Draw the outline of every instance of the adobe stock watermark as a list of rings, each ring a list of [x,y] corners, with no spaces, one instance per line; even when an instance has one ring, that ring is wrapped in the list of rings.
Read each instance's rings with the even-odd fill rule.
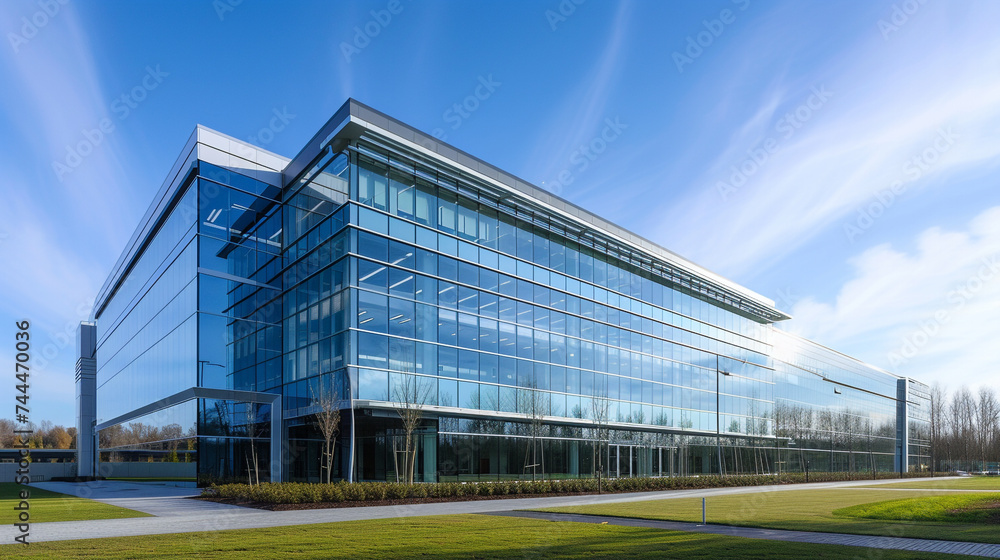
[[[915,15],[928,0],[905,0],[898,4],[893,4],[892,9],[887,19],[879,19],[877,23],[878,28],[884,40],[888,42],[891,34],[897,32],[910,21],[911,16]]]
[[[219,21],[224,21],[226,15],[235,11],[235,8],[242,4],[244,0],[214,0],[212,4],[213,8],[215,11]]]
[[[283,131],[292,120],[296,118],[296,115],[289,113],[286,106],[279,109],[275,107],[272,111],[272,116],[269,121],[268,126],[260,128],[255,134],[248,136],[248,141],[252,144],[263,146],[272,142],[277,134]]]
[[[781,148],[781,142],[789,140],[835,95],[823,85],[812,87],[810,95],[793,110],[788,112],[777,121],[774,127],[776,134],[758,142],[746,150],[747,157],[742,161],[730,167],[730,175],[728,181],[718,181],[715,187],[724,202],[746,184],[750,177],[756,174]]]
[[[21,26],[17,32],[12,31],[7,34],[8,40],[15,54],[19,53],[21,48],[37,36],[40,31],[44,28],[62,11],[62,7],[68,4],[69,0],[36,0],[35,4],[40,8],[30,15],[21,18]]]
[[[897,349],[888,353],[887,357],[891,366],[896,367],[907,364],[923,350],[942,330],[960,310],[981,294],[987,284],[995,280],[1000,274],[1000,254],[980,258],[980,264],[976,271],[946,294],[946,305],[935,311],[931,317],[920,321],[915,329],[905,336]]]
[[[775,299],[776,303],[780,304],[783,308],[791,310],[802,298],[793,292],[789,286],[784,288],[779,288]]]
[[[450,124],[450,130],[455,131],[480,108],[481,103],[489,99],[503,83],[495,81],[492,74],[488,74],[486,77],[478,76],[476,85],[473,91],[460,102],[456,102],[442,113],[442,118],[445,122]],[[443,140],[447,140],[447,134],[443,128],[435,128],[432,132],[433,137]]]
[[[552,31],[555,31],[559,25],[567,21],[569,17],[575,14],[578,7],[583,4],[587,0],[561,0],[554,9],[548,9],[543,13]]]
[[[671,57],[679,73],[683,73],[685,66],[691,64],[703,54],[724,32],[726,28],[737,20],[737,13],[727,8],[720,11],[718,18],[702,20],[703,30],[686,37],[686,43],[683,51],[674,51]],[[750,4],[750,0],[731,0],[740,11],[745,11]]]
[[[950,127],[938,129],[937,134],[929,145],[907,161],[904,165],[902,171],[905,178],[891,182],[888,187],[875,191],[872,195],[872,200],[857,210],[854,220],[843,224],[843,230],[849,242],[853,244],[857,238],[873,227],[876,221],[885,214],[908,189],[911,184],[918,180],[932,168],[955,144],[959,137]]]
[[[66,145],[66,153],[62,160],[53,160],[52,165],[53,171],[61,183],[66,175],[75,171],[83,162],[90,155],[116,130],[116,124],[111,118],[103,117],[94,128],[81,130],[81,139],[72,145]],[[136,108],[146,100],[151,92],[159,87],[170,74],[161,70],[159,64],[154,67],[147,65],[145,74],[138,85],[123,93],[110,104],[110,111],[117,116],[117,121],[121,122],[128,118]]]
[[[369,46],[374,38],[378,37],[386,27],[392,23],[394,16],[398,15],[403,11],[404,7],[400,0],[390,0],[383,9],[369,11],[371,17],[363,26],[354,26],[354,36],[350,42],[342,41],[339,46],[341,52],[347,63],[351,63],[353,57],[359,54]]]
[[[563,169],[551,183],[543,184],[545,189],[557,195],[561,193],[564,188],[572,184],[576,179],[579,173],[586,171],[593,162],[608,149],[609,145],[615,142],[629,126],[621,121],[619,116],[613,118],[605,118],[602,130],[588,142],[579,146],[569,157],[569,167]]]

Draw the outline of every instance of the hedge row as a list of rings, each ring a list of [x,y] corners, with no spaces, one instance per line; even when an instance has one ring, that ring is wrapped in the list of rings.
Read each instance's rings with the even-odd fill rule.
[[[530,481],[451,482],[410,484],[390,482],[282,483],[262,483],[258,485],[238,484],[214,485],[203,490],[202,496],[271,504],[285,504],[335,502],[357,502],[408,499],[433,498],[581,493],[598,493],[598,479],[575,479]],[[671,490],[800,483],[805,482],[805,476],[802,472],[777,475],[749,475],[648,478],[627,478],[605,479],[602,484],[602,491],[612,493]],[[824,482],[872,479],[871,473],[810,473],[809,482]],[[899,473],[878,473],[878,479],[900,478]],[[905,477],[930,476],[926,473],[911,473]]]

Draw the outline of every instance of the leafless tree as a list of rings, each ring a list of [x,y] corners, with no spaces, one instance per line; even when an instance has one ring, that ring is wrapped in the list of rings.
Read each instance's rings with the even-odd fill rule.
[[[945,415],[947,398],[946,389],[939,383],[934,383],[930,392],[930,442],[931,472],[939,471],[945,444],[945,427],[946,419]]]
[[[981,387],[975,394],[965,386],[954,392],[950,397],[942,386],[936,384],[931,390],[930,435],[932,466],[934,470],[964,470],[977,471],[988,470],[991,463],[1000,459],[1000,405],[995,390],[989,387]]]
[[[950,408],[953,449],[960,461],[970,461],[975,455],[974,432],[976,408],[974,397],[967,387],[962,387],[953,395]]]
[[[603,490],[602,486],[603,482],[605,453],[608,443],[610,433],[609,426],[610,403],[606,391],[600,391],[599,394],[594,396],[590,401],[596,452],[595,469],[598,479],[598,484],[599,494]]]
[[[340,397],[336,384],[331,378],[331,389],[326,389],[324,384],[320,384],[319,394],[312,393],[313,405],[317,407],[316,418],[317,426],[324,440],[323,463],[326,470],[326,482],[330,484],[334,465],[334,446],[339,429],[340,421]]]
[[[995,392],[991,388],[983,386],[978,390],[978,399],[975,410],[975,436],[978,458],[981,464],[981,471],[986,471],[989,457],[990,445],[994,439],[996,431],[1000,409]],[[996,452],[993,451],[995,457]]]
[[[431,391],[430,379],[406,373],[399,376],[399,380],[393,388],[394,398],[396,402],[396,409],[402,421],[405,439],[404,446],[404,470],[406,483],[413,483],[415,462],[416,455],[413,434],[418,426],[423,414],[423,409],[429,398]]]
[[[529,419],[531,442],[529,451],[526,455],[525,468],[532,468],[532,480],[535,480],[538,473],[538,468],[541,467],[541,475],[543,479],[545,475],[544,460],[544,452],[539,449],[541,442],[539,441],[544,425],[543,421],[545,416],[549,414],[550,408],[550,401],[547,394],[537,390],[537,386],[533,383],[530,387],[518,390],[518,411],[527,415]]]
[[[255,442],[259,435],[256,414],[256,404],[247,402],[245,405],[245,432],[249,442],[249,452],[246,458],[249,484],[252,486],[260,483],[259,476],[259,465]]]

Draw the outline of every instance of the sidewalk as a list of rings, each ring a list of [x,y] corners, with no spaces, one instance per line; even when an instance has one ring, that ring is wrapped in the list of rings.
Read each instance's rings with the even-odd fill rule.
[[[153,483],[135,483],[103,480],[84,483],[58,482],[49,482],[35,483],[30,486],[45,490],[90,499],[107,504],[137,511],[160,517],[167,517],[222,513],[251,513],[259,510],[224,504],[188,499],[193,496],[199,496],[201,492],[199,488],[170,486]],[[49,524],[37,524],[41,527]]]
[[[210,531],[288,526],[371,519],[382,519],[404,517],[505,512],[528,509],[670,499],[831,488],[853,488],[887,482],[881,480],[688,490],[535,498],[520,498],[391,506],[374,506],[273,512],[187,499],[183,497],[197,495],[197,489],[105,481],[89,490],[85,489],[88,483],[37,483],[38,487],[94,499],[154,514],[159,517],[41,523],[31,525],[31,541],[36,542]],[[11,524],[0,525],[0,542],[12,542],[16,530]]]

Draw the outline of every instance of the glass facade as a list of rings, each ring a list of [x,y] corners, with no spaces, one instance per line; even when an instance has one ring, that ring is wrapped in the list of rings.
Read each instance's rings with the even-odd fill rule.
[[[145,406],[153,405],[192,387],[255,391],[280,391],[282,356],[280,310],[281,237],[280,188],[200,160],[180,186],[166,221],[151,234],[149,242],[119,285],[98,309],[98,425]],[[102,460],[159,460],[192,463],[202,481],[246,477],[247,456],[267,457],[270,407],[225,400],[199,399],[167,407],[104,429],[100,433]],[[267,461],[258,461],[257,476],[268,476]]]
[[[537,476],[590,477],[599,467],[612,476],[662,476],[707,473],[892,470],[900,441],[898,411],[907,411],[909,466],[926,465],[926,417],[920,415],[923,394],[915,381],[900,399],[897,377],[777,329],[772,322],[781,314],[737,289],[713,288],[713,279],[523,195],[456,168],[455,162],[395,143],[384,133],[368,131],[339,140],[333,134],[282,188],[203,162],[178,206],[198,209],[170,216],[99,317],[100,404],[109,395],[130,394],[100,408],[104,420],[187,386],[282,394],[289,480],[318,480],[321,438],[315,424],[316,395],[334,393],[343,409],[335,476],[360,480],[396,480],[403,429],[397,409],[408,402],[406,387],[416,387],[423,418],[416,432],[416,480],[483,480]],[[196,414],[200,473],[207,479],[243,476],[247,445],[266,448],[268,406],[201,400]],[[113,333],[133,314],[135,340],[118,340]],[[124,298],[140,300],[130,313]]]

